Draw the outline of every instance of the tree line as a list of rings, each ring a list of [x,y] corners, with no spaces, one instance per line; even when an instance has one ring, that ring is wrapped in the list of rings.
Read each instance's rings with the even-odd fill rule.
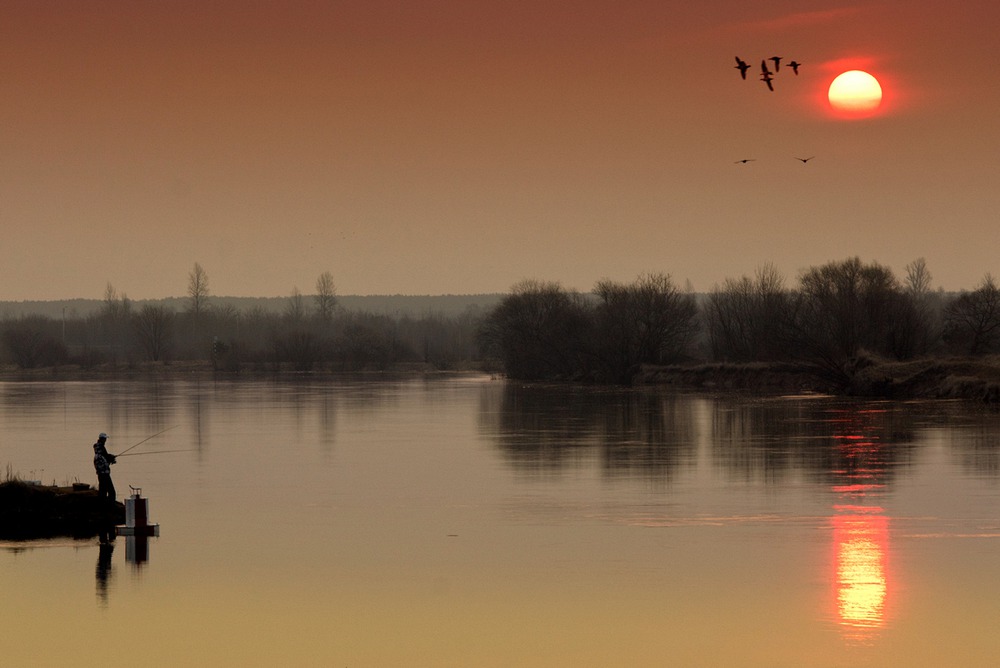
[[[477,357],[475,345],[479,316],[473,307],[452,318],[431,313],[418,317],[404,315],[400,317],[345,310],[339,305],[332,274],[325,272],[316,279],[315,293],[306,297],[296,287],[279,311],[256,306],[245,310],[213,302],[207,273],[197,262],[188,276],[187,292],[180,310],[161,303],[134,304],[127,296],[108,283],[99,309],[90,315],[58,319],[36,314],[0,320],[0,340],[4,361],[24,369],[73,365],[86,369],[105,367],[132,367],[151,362],[166,364],[184,361],[208,362],[219,371],[340,371],[385,370],[405,365],[421,365],[444,370],[465,368]]]
[[[210,361],[215,370],[335,371],[382,370],[417,364],[437,369],[479,368],[526,380],[566,379],[628,385],[642,366],[700,362],[760,363],[796,362],[835,382],[847,379],[858,360],[873,356],[894,360],[950,355],[977,356],[1000,351],[1000,288],[988,273],[973,290],[951,295],[931,288],[931,274],[923,258],[908,264],[901,278],[886,266],[853,258],[809,268],[790,286],[773,265],[764,265],[752,276],[730,278],[703,295],[678,287],[667,273],[642,274],[630,283],[600,280],[589,294],[563,288],[559,283],[534,280],[520,281],[488,312],[471,308],[457,316],[393,317],[349,310],[340,307],[331,273],[318,276],[314,293],[306,297],[296,287],[280,312],[257,307],[242,310],[212,303],[207,274],[197,262],[189,275],[183,310],[157,304],[136,305],[109,284],[98,312],[69,320],[30,315],[0,320],[3,360],[23,368],[73,364],[85,368],[187,360]]]
[[[931,274],[922,258],[907,265],[905,276],[898,278],[889,267],[855,257],[809,268],[792,288],[772,264],[764,265],[753,275],[727,279],[706,295],[698,296],[675,285],[667,273],[642,274],[631,284],[600,280],[589,295],[566,290],[557,283],[533,281],[520,282],[485,319],[479,333],[484,356],[494,358],[512,377],[534,380],[568,378],[610,383],[629,383],[641,366],[706,361],[740,363],[795,362],[834,383],[848,382],[854,364],[871,356],[900,361],[936,355],[976,356],[1000,351],[1000,288],[988,273],[975,289],[950,296],[931,289]]]

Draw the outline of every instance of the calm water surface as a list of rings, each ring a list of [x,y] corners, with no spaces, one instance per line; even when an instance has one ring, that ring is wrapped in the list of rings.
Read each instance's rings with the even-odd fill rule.
[[[94,481],[91,445],[99,431],[109,431],[112,453],[172,426],[113,467],[118,494],[140,486],[162,531],[144,547],[119,538],[111,551],[93,539],[0,544],[4,665],[461,666],[989,666],[1000,660],[1000,422],[996,413],[953,402],[857,402],[818,397],[759,398],[523,385],[478,377],[326,382],[211,381],[0,383],[0,465],[44,482]]]

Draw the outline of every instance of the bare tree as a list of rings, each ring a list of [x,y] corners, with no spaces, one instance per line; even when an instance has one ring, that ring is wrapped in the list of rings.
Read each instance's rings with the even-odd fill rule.
[[[284,362],[290,363],[295,371],[309,371],[321,360],[322,356],[321,346],[312,332],[300,329],[295,329],[274,337],[273,344],[276,361],[280,364]]]
[[[907,291],[916,296],[922,296],[926,295],[930,292],[932,277],[924,258],[921,257],[906,265],[905,269],[906,273],[905,286]]]
[[[113,321],[121,321],[128,317],[131,310],[131,304],[125,292],[120,295],[110,282],[106,286],[103,302],[101,309],[101,315],[106,318]]]
[[[103,303],[100,310],[99,317],[100,325],[113,362],[117,362],[118,358],[129,346],[128,338],[129,332],[129,319],[131,315],[131,303],[125,293],[119,294],[110,282],[106,286]]]
[[[208,275],[198,262],[195,262],[192,270],[189,274],[187,292],[188,298],[184,316],[184,326],[179,333],[179,344],[183,355],[190,355],[194,359],[210,356],[212,350],[211,341],[206,336],[206,325],[211,325],[208,319],[210,310],[209,297],[209,284]]]
[[[41,316],[25,316],[13,321],[4,321],[0,339],[13,361],[21,368],[34,368],[40,366],[53,366],[65,363],[68,357],[65,345],[54,336],[55,324],[51,319]]]
[[[204,314],[209,309],[209,284],[207,274],[198,262],[195,262],[192,270],[189,274],[187,293],[189,298],[188,307],[188,312],[197,318]]]
[[[291,323],[296,325],[301,324],[305,317],[305,307],[303,297],[297,286],[292,289],[291,296],[285,308],[284,313],[285,318]]]
[[[526,379],[565,378],[583,373],[591,344],[589,339],[592,323],[591,310],[579,294],[565,291],[559,284],[527,280],[513,286],[511,293],[498,304],[484,321],[480,333],[480,340],[485,350],[502,364],[507,374],[513,378]]]
[[[727,279],[722,288],[716,287],[709,296],[705,306],[705,319],[713,355],[718,359],[744,362],[775,359],[787,355],[788,323],[790,315],[790,297],[784,286],[784,278],[772,264],[766,264],[757,270],[755,278]]]
[[[154,361],[163,360],[169,352],[173,336],[173,324],[174,316],[173,311],[164,306],[145,304],[133,318],[133,325],[138,342],[149,360]]]
[[[899,352],[907,352],[909,356],[928,354],[937,344],[942,332],[940,298],[931,291],[932,275],[927,267],[925,259],[921,257],[905,266],[906,274],[903,286],[904,305],[897,314],[900,319],[899,336]]]
[[[597,350],[604,372],[612,382],[629,383],[640,364],[658,364],[679,360],[686,355],[697,331],[697,307],[694,296],[689,293],[681,293],[667,274],[655,273],[640,276],[631,284],[621,284],[606,280],[598,282],[594,291],[601,301],[597,309]]]
[[[995,350],[1000,336],[1000,290],[991,274],[986,274],[979,286],[972,293],[964,293],[953,300],[945,309],[945,340],[952,346],[969,355],[978,355]]]
[[[220,337],[230,341],[236,341],[239,337],[240,318],[241,316],[239,309],[235,306],[231,304],[214,304],[212,308],[213,324]]]
[[[328,271],[323,273],[317,278],[316,285],[316,293],[315,298],[316,314],[319,319],[325,322],[329,322],[332,318],[337,302],[336,295],[336,290],[331,273]]]
[[[859,258],[855,257],[841,262],[832,262],[817,268],[813,267],[802,276],[795,306],[795,334],[806,358],[836,381],[850,381],[850,375],[845,364],[863,351],[905,357],[902,345],[909,319],[901,316],[906,307],[901,288],[890,269],[877,263],[863,264]]]

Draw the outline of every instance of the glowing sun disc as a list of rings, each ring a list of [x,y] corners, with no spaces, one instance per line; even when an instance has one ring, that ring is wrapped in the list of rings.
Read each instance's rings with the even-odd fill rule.
[[[880,106],[882,99],[882,89],[877,79],[869,73],[859,70],[851,70],[841,74],[834,79],[829,88],[828,94],[829,102],[833,108],[846,112],[872,112]]]

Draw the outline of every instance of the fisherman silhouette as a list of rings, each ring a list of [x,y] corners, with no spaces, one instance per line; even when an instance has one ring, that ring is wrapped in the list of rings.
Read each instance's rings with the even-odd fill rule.
[[[116,493],[110,473],[110,466],[116,462],[115,456],[107,452],[105,444],[108,435],[102,432],[99,436],[98,440],[93,446],[95,454],[94,457],[94,465],[98,480],[98,497],[103,500],[107,499],[112,506],[116,501]]]
[[[106,443],[108,436],[105,432],[101,432],[96,443],[94,445],[95,452],[99,451],[105,458],[110,465],[116,463],[116,456],[108,452],[106,448]]]

